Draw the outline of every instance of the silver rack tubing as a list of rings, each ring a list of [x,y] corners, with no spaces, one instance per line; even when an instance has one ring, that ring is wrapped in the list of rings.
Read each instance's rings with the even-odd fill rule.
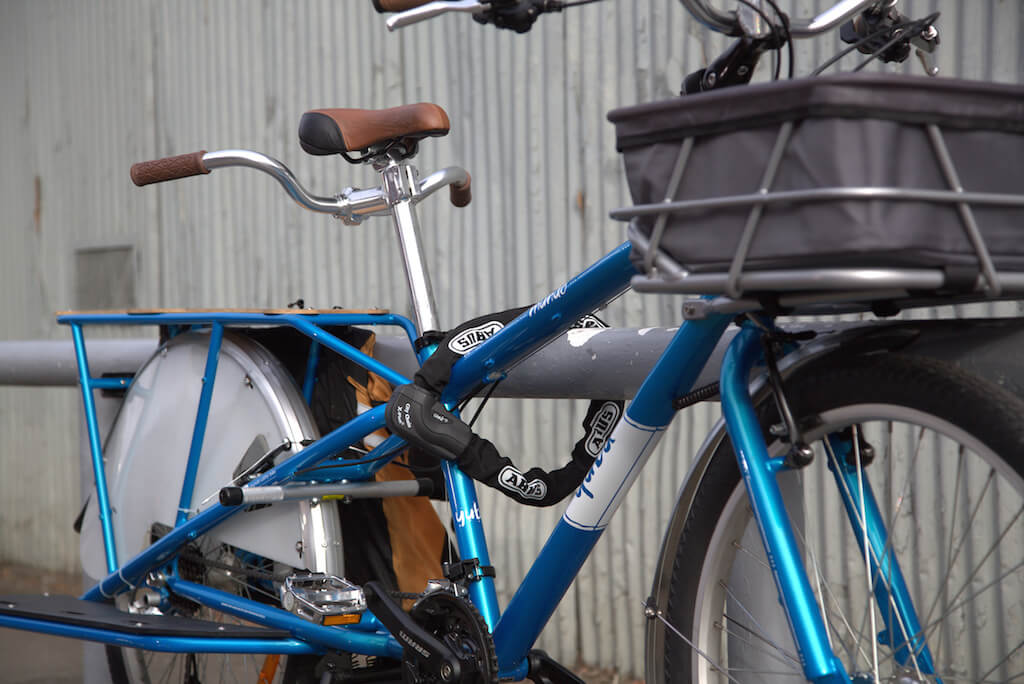
[[[350,188],[337,197],[322,197],[310,194],[298,181],[293,174],[284,164],[262,153],[246,150],[221,150],[203,154],[203,165],[210,170],[234,166],[253,168],[272,176],[279,182],[291,198],[302,207],[312,211],[350,218],[363,218],[375,215],[385,215],[390,211],[384,192],[379,188],[360,190]],[[453,184],[464,184],[468,179],[467,171],[459,167],[448,167],[431,174],[419,181],[411,199],[415,204],[444,187]]]
[[[810,37],[832,29],[855,14],[864,10],[879,1],[877,0],[841,0],[813,18],[791,18],[789,30],[793,37]],[[737,21],[734,13],[721,11],[715,8],[706,0],[681,0],[682,4],[702,23],[718,32],[729,33],[735,28]]]

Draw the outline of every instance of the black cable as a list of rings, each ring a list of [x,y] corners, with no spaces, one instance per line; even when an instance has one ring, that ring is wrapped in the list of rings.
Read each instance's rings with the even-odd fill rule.
[[[349,467],[353,467],[378,462],[392,457],[394,452],[393,450],[376,457],[358,460],[341,462],[336,462],[310,467],[295,471],[292,475],[299,475],[320,470]]]
[[[484,406],[495,391],[497,386],[502,382],[503,378],[491,384],[487,392],[483,397],[472,418],[468,423],[468,427],[472,427],[481,413]]]
[[[394,465],[408,470],[414,474],[431,473],[441,470],[441,463],[439,460],[436,464],[430,465],[414,465],[396,460],[392,463]]]
[[[893,37],[881,47],[870,54],[853,69],[854,72],[858,72],[872,62],[880,57],[891,47],[897,43],[907,39],[901,34]]]
[[[904,40],[910,40],[903,34],[895,36],[852,70],[855,72],[860,71],[871,62],[879,57],[892,46]],[[919,20],[915,22],[908,22],[906,30],[911,33],[918,31],[929,23],[923,20]]]
[[[576,0],[574,1],[561,3],[560,8],[561,9],[589,4],[600,1],[602,0]]]
[[[868,42],[882,36],[887,32],[897,29],[915,31],[923,28],[931,24],[941,15],[938,11],[920,20],[910,20],[888,27],[884,27],[862,38],[841,51],[821,65],[810,74],[811,77],[818,76],[828,68],[852,52]],[[877,53],[869,57],[869,62],[876,57]],[[898,36],[902,39],[905,36]]]
[[[750,0],[738,0],[759,15],[759,16],[770,29],[772,38],[776,41],[780,38],[775,25],[761,9],[753,4]],[[773,75],[772,80],[779,80],[781,69],[781,60],[776,49],[774,53]]]
[[[708,400],[719,395],[720,391],[719,382],[714,382],[696,389],[684,395],[673,400],[672,405],[673,409],[680,410],[700,402]]]
[[[861,46],[895,28],[903,28],[903,25],[897,25],[893,27],[884,27],[862,38],[845,48],[811,72],[810,76],[814,77],[819,75],[825,70]]]
[[[788,68],[787,79],[794,79],[795,61],[795,56],[792,37],[790,33],[790,24],[788,16],[781,10],[774,0],[766,0],[782,24],[784,34],[780,37],[787,42]]]

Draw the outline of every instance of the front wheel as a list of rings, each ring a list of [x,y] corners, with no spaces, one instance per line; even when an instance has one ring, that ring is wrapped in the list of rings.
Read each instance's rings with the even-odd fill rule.
[[[854,682],[1024,682],[1024,404],[1014,395],[945,364],[918,357],[884,354],[867,357],[817,361],[786,382],[786,395],[815,452],[812,465],[779,476],[796,539],[834,651]],[[653,680],[677,682],[804,682],[804,673],[728,440],[719,445],[694,495],[674,549],[666,549],[663,558],[673,558],[666,610],[653,619],[661,654],[654,654]],[[918,619],[919,630],[908,629],[892,601],[880,606],[872,584],[886,581],[855,536],[861,534],[843,502],[852,488],[873,492],[887,533],[881,555],[897,559]],[[766,435],[779,420],[770,399],[758,409]],[[779,455],[786,446],[769,437],[769,454]],[[853,444],[852,454],[843,454],[837,444]],[[846,470],[847,484],[834,474]]]

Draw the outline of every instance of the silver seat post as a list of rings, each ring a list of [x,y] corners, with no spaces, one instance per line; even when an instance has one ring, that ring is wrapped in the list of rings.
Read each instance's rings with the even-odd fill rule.
[[[419,226],[413,199],[419,192],[417,168],[404,161],[389,159],[374,166],[381,172],[383,179],[382,189],[392,216],[398,238],[416,322],[420,334],[433,330],[440,330],[432,288],[419,234]]]

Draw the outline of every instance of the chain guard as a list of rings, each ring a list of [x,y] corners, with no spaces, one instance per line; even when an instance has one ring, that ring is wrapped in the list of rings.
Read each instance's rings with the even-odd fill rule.
[[[488,627],[479,612],[470,602],[443,591],[437,591],[423,597],[409,610],[412,619],[443,643],[462,661],[462,675],[457,681],[461,683],[479,682],[496,684],[498,680],[498,667],[494,643]],[[421,671],[416,662],[406,657],[402,670],[404,684],[455,684],[455,680],[447,681]]]

